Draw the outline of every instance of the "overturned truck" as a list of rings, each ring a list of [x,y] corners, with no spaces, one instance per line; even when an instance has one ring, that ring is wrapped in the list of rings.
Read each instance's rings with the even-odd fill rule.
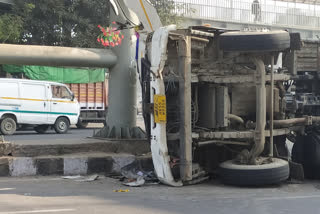
[[[296,104],[296,97],[287,92],[297,76],[295,67],[297,50],[301,48],[300,34],[290,34],[285,31],[255,32],[242,32],[199,26],[177,31],[174,27],[161,28],[148,36],[146,56],[142,61],[141,76],[146,130],[150,140],[154,166],[158,177],[163,183],[174,186],[181,186],[185,184],[193,184],[207,179],[207,173],[217,173],[225,184],[242,185],[260,185],[278,183],[289,178],[289,155],[286,146],[287,136],[299,136],[304,133],[305,127],[311,127],[320,121],[317,115],[297,113],[297,108],[290,108],[290,101]]]

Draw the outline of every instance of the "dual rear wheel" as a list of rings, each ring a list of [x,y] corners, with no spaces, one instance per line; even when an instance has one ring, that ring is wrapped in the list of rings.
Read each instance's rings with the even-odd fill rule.
[[[272,161],[261,165],[241,165],[232,160],[222,163],[219,170],[222,181],[227,184],[245,186],[256,186],[274,184],[284,181],[289,178],[289,165],[287,161],[280,159],[272,158]],[[228,32],[220,35],[220,50],[227,52],[240,52],[253,53],[280,52],[289,48],[291,44],[289,32],[284,31],[272,31],[268,32]]]
[[[260,165],[240,165],[231,160],[225,162],[220,165],[219,173],[221,177],[223,183],[232,185],[243,186],[257,186],[275,184],[285,181],[289,178],[289,165],[287,161],[281,159],[273,158],[271,159],[273,160],[268,163]]]

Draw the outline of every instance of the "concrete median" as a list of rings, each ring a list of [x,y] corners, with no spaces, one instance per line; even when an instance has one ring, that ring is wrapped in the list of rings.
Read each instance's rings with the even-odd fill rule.
[[[128,154],[74,154],[66,156],[28,157],[0,157],[0,176],[33,176],[40,175],[38,176],[59,175],[80,175],[95,174],[95,173],[107,175],[121,174],[121,168],[137,160],[142,170],[148,171],[152,170],[152,161],[151,156],[136,156]]]
[[[97,173],[106,175],[111,174],[120,174],[121,168],[135,161],[140,165],[142,170],[146,170],[150,171],[153,168],[149,144],[145,141],[111,141],[92,139],[84,139],[75,141],[70,140],[52,141],[47,141],[40,144],[29,141],[14,143],[0,143],[0,176],[33,176],[38,175],[42,176],[53,175],[84,175]]]

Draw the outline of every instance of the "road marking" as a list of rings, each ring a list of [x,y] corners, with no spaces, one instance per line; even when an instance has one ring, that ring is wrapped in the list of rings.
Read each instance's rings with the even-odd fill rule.
[[[60,176],[59,178],[42,178],[44,179],[40,178],[29,178],[17,179],[11,178],[13,179],[0,179],[0,183],[9,182],[22,182],[37,181],[56,181],[61,180]]]
[[[276,197],[270,197],[260,198],[256,198],[256,200],[281,200],[286,199],[284,200],[297,199],[303,199],[316,198],[320,198],[320,195],[312,195],[310,196],[292,196]]]
[[[11,190],[15,190],[17,188],[0,188],[0,191],[6,191]]]
[[[66,212],[72,212],[77,210],[74,209],[56,209],[52,210],[39,210],[23,211],[14,211],[4,212],[0,212],[0,214],[22,214],[37,213],[51,213]]]

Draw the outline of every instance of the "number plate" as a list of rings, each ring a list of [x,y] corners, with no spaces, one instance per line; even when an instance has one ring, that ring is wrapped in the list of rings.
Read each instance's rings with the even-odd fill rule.
[[[166,114],[166,96],[164,95],[154,95],[154,113],[155,123],[166,123],[167,119]]]

